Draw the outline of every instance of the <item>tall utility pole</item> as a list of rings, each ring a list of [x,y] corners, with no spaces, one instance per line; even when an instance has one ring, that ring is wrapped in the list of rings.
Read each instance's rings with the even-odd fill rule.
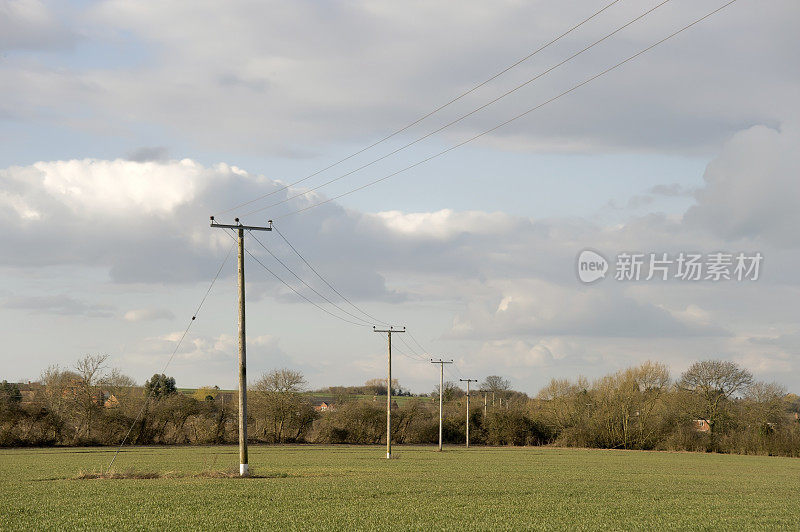
[[[466,447],[469,448],[469,419],[470,411],[469,407],[470,395],[470,382],[478,382],[477,379],[458,379],[462,382],[467,382],[466,407]]]
[[[402,333],[406,332],[404,327],[401,329],[396,329],[392,326],[388,329],[376,329],[373,325],[373,332],[380,333],[386,333],[388,337],[388,364],[387,387],[387,433],[386,437],[387,453],[386,459],[391,459],[391,413],[392,391],[392,379],[391,372],[392,366],[391,357],[392,335],[394,333]]]
[[[245,303],[244,249],[244,231],[272,231],[271,222],[269,227],[244,226],[239,222],[239,218],[235,218],[235,225],[218,224],[212,215],[210,219],[212,228],[232,229],[236,230],[238,237],[238,293],[239,297],[238,314],[238,325],[239,347],[238,353],[239,371],[239,440],[240,476],[245,477],[249,475],[249,468],[247,442],[247,401],[246,350]]]
[[[445,361],[441,359],[437,360],[430,359],[432,364],[439,364],[440,368],[439,405],[439,451],[442,451],[442,435],[443,413],[443,368],[444,364],[452,364],[453,360]]]

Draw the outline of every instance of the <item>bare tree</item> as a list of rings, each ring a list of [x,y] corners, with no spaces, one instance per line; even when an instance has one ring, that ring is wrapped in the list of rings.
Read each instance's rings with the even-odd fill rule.
[[[763,432],[771,432],[785,421],[787,406],[786,399],[787,395],[786,388],[776,383],[756,382],[751,384],[745,393],[745,410],[749,425],[757,428]]]
[[[387,391],[386,382],[386,378],[373,378],[375,379],[370,379],[365,382],[364,387],[366,393],[371,393],[377,395],[386,395]],[[400,389],[399,381],[396,379],[392,379],[392,391],[393,395],[397,395],[399,393]]]
[[[589,384],[584,377],[579,377],[574,383],[566,379],[551,379],[550,383],[540,391],[537,397],[539,407],[542,411],[545,422],[557,433],[576,425],[583,420],[584,424],[588,416],[592,401],[588,391]]]
[[[444,402],[448,402],[465,395],[465,393],[454,381],[445,381],[443,386],[442,397]],[[431,393],[431,397],[438,399],[439,395],[439,385],[437,384]]]
[[[495,392],[502,392],[506,391],[510,389],[511,385],[510,381],[501,377],[496,375],[492,375],[485,378],[485,379],[481,384],[481,389],[483,390]]]
[[[252,388],[257,395],[256,409],[260,410],[264,425],[262,431],[262,436],[267,436],[271,430],[276,442],[284,442],[287,426],[298,423],[305,418],[302,402],[306,402],[302,396],[306,382],[301,372],[285,368],[281,368],[262,375]]]
[[[496,375],[492,375],[485,378],[481,385],[480,389],[485,392],[492,394],[492,405],[497,395],[501,398],[507,397],[507,392],[511,387],[510,381],[501,377]]]
[[[709,423],[712,437],[720,430],[719,422],[723,419],[726,406],[729,401],[734,395],[747,389],[753,382],[753,374],[730,361],[706,360],[695,363],[683,373],[678,385],[681,389],[689,392],[700,401],[694,409],[694,414],[705,420]]]
[[[103,388],[116,397],[118,401],[124,399],[128,401],[135,391],[141,390],[139,389],[134,379],[120,372],[117,368],[113,368],[110,373],[104,376],[101,384]]]
[[[96,355],[86,355],[76,363],[75,367],[78,377],[77,386],[75,397],[84,420],[85,433],[87,439],[91,440],[91,432],[92,418],[95,411],[102,407],[103,400],[101,391],[97,385],[106,377],[103,373],[106,367],[105,363],[110,356],[103,354]]]
[[[651,438],[659,426],[653,412],[660,403],[660,397],[670,382],[668,369],[665,365],[648,361],[637,367],[627,369],[599,379],[592,388],[593,401],[592,416],[597,425],[596,433],[600,436],[602,445],[628,448],[632,446],[647,447],[651,445]]]

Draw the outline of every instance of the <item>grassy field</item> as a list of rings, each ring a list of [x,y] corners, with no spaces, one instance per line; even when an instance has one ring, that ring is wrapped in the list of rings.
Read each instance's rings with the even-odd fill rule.
[[[117,459],[116,471],[175,472],[170,477],[150,479],[78,480],[79,470],[99,472],[109,461],[114,450],[104,448],[82,449],[0,449],[0,529],[194,529],[289,528],[312,529],[564,529],[599,530],[617,529],[800,530],[800,460],[768,457],[542,448],[451,448],[440,454],[431,448],[397,447],[395,460],[386,461],[383,447],[323,446],[250,446],[251,471],[262,478],[203,478],[192,474],[238,467],[237,447],[128,447]]]

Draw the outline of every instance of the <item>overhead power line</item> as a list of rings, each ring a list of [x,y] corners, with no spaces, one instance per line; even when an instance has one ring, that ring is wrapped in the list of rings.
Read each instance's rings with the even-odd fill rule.
[[[381,321],[353,303],[320,273],[296,248],[279,229],[274,223],[271,227],[284,241],[290,248],[317,277],[321,280],[336,294],[355,309],[374,321],[389,326],[388,322]],[[405,340],[403,336],[398,337],[411,353],[407,353],[395,346],[398,353],[412,360],[428,363],[428,359],[422,355],[409,343]],[[268,249],[253,234],[253,238],[269,253],[297,278],[307,286],[309,285],[301,279]],[[412,339],[422,351],[423,353],[427,352],[425,348],[421,346],[417,340],[411,336],[410,332],[406,329]],[[314,290],[321,297],[344,312],[346,311]]]
[[[281,231],[277,227],[273,225],[273,229],[284,241],[290,248],[317,277],[321,280],[336,294],[357,311],[361,313],[374,322],[384,325],[389,325],[389,323],[376,318],[355,304],[338,290],[310,264],[300,252],[292,245]]]
[[[297,290],[275,273],[250,251],[246,250],[247,254],[269,273],[298,296],[307,302],[333,317],[340,320],[360,327],[369,326],[362,323],[356,322],[342,317],[332,312],[313,301]]]
[[[307,190],[292,195],[268,205],[249,211],[242,216],[245,217],[285,203],[299,197],[304,196],[369,167],[398,153],[454,125],[492,105],[541,78],[605,41],[613,36],[666,4],[672,0],[663,0],[663,1],[597,40],[582,49],[509,90],[497,97],[420,137],[348,172],[333,178]]]
[[[319,292],[303,279],[262,243],[256,236],[251,233],[251,237],[281,265],[299,281],[319,297],[345,314],[361,322],[365,325],[373,325],[373,324],[354,314],[353,314],[340,306]]]
[[[268,267],[255,255],[248,249],[245,249],[245,252],[258,264],[269,273],[277,280],[297,295],[297,296],[333,317],[342,321],[361,327],[368,326],[363,323],[355,322],[342,317],[332,312],[313,301],[292,286]],[[227,235],[236,241],[236,237],[226,232]]]
[[[422,346],[420,342],[418,342],[411,332],[408,332],[408,335],[411,340],[424,352],[422,353],[426,353],[429,351],[423,346]]]
[[[401,355],[413,361],[427,364],[430,360],[422,358],[407,353],[395,345],[392,349]]]
[[[275,190],[252,199],[238,204],[218,213],[220,215],[228,213],[234,210],[251,204],[306,181],[383,143],[414,126],[433,115],[446,108],[535,56],[596,17],[620,1],[614,0],[537,49],[447,102],[437,107],[419,118],[365,147],[311,174]]]
[[[697,19],[649,46],[608,68],[592,76],[551,98],[495,126],[408,166],[343,193],[273,218],[279,219],[304,212],[339,199],[384,181],[444,155],[473,141],[497,130],[567,95],[618,68],[710,17],[736,2],[736,0],[731,0],[718,8]]]
[[[311,270],[321,280],[335,293],[355,309],[371,319],[387,326],[389,322],[384,322],[371,315],[358,306],[353,303],[314,268],[277,227],[273,224],[271,227],[284,241],[292,250]],[[402,335],[398,337],[411,353],[407,353],[395,345],[395,350],[401,355],[405,357],[419,362],[428,363],[428,359],[418,353],[415,348],[404,339]],[[251,236],[271,255],[304,284],[308,286],[306,282],[301,279],[268,249],[253,235]],[[315,290],[313,291],[344,312],[346,311],[323,296]],[[420,346],[423,352],[427,351]],[[419,344],[415,339],[415,343]]]
[[[415,360],[422,362],[428,362],[428,358],[425,357],[416,352],[412,346],[401,337],[400,338],[401,340],[406,347],[412,353],[409,355],[404,355]],[[402,351],[401,354],[405,354]]]

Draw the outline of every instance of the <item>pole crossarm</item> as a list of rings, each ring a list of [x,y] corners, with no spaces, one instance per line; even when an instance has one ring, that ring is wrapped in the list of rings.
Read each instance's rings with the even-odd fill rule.
[[[373,332],[387,334],[388,340],[388,363],[387,386],[387,428],[386,441],[387,449],[386,458],[391,460],[391,413],[392,391],[392,377],[391,373],[392,367],[391,357],[392,351],[392,333],[406,333],[406,327],[396,328],[392,325],[387,329],[378,329],[373,325]]]
[[[235,224],[221,224],[216,222],[214,216],[210,216],[210,227],[215,228],[231,229],[253,231],[272,231],[272,220],[268,221],[269,225],[268,227],[252,226],[243,225],[239,222],[239,218],[235,218]]]
[[[406,328],[405,327],[401,328],[397,328],[391,327],[388,329],[377,329],[377,328],[373,326],[373,332],[380,333],[402,333],[406,332]]]

